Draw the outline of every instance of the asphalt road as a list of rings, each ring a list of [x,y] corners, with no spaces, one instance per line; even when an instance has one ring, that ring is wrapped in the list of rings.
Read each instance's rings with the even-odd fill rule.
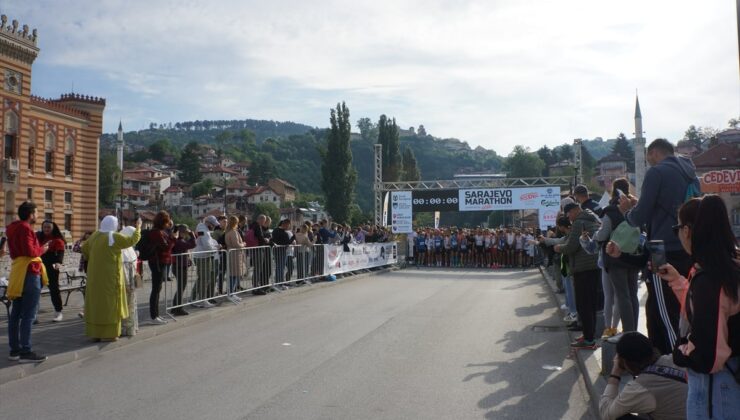
[[[563,326],[551,295],[538,271],[406,270],[342,282],[329,287],[283,296],[208,322],[201,323],[0,386],[0,418],[53,419],[281,419],[591,419],[584,384],[574,361],[570,359],[566,332],[539,327]],[[543,366],[563,367],[557,371]]]

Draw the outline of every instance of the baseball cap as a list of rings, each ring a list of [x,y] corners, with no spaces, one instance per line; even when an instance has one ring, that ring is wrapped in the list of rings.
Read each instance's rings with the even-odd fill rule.
[[[211,215],[205,218],[204,222],[210,224],[214,226],[218,226],[219,225],[219,221],[218,220],[215,216]]]

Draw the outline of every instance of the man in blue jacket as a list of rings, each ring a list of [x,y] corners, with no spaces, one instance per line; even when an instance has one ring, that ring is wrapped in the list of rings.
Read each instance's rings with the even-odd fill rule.
[[[639,199],[631,195],[623,196],[620,200],[620,209],[625,215],[625,220],[631,225],[637,227],[647,227],[648,240],[662,240],[665,246],[667,262],[674,266],[682,276],[688,276],[691,262],[689,255],[683,250],[679,238],[673,233],[672,226],[676,224],[678,208],[686,201],[690,184],[699,192],[699,182],[692,162],[687,157],[675,156],[673,146],[667,140],[659,138],[653,141],[647,148],[647,160],[651,167],[647,170],[641,189],[641,195]],[[675,343],[681,306],[667,283],[660,280],[655,274],[651,274],[648,284],[648,299],[646,305],[646,312],[648,335],[655,346],[664,354],[671,353]]]

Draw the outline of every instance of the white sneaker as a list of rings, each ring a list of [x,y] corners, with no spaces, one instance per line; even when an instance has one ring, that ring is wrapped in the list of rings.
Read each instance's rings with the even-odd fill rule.
[[[207,300],[201,303],[202,306],[200,307],[208,309],[209,308],[211,308],[217,306],[211,303]]]
[[[561,305],[560,309],[563,310],[568,310],[568,306],[564,304],[562,305]]]
[[[160,317],[158,317],[151,320],[151,323],[155,325],[162,325],[167,324],[167,321]]]
[[[242,301],[241,300],[239,297],[232,295],[230,296],[228,296],[227,299],[231,302],[235,304],[237,304]]]
[[[563,320],[566,322],[573,322],[577,321],[578,318],[576,313],[570,313],[564,317]]]
[[[63,316],[62,312],[55,312],[55,317],[51,320],[54,322],[60,322],[63,320]]]

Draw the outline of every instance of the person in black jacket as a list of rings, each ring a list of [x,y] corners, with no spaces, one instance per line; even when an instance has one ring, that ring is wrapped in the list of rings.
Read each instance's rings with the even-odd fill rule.
[[[255,248],[250,249],[249,259],[253,269],[253,294],[263,295],[267,292],[264,287],[269,284],[270,264],[270,248],[265,247],[269,244],[269,239],[264,236],[265,230],[264,226],[268,217],[261,213],[249,228],[252,232],[257,244]]]
[[[592,211],[597,217],[601,217],[602,210],[597,202],[590,198],[589,191],[585,185],[578,185],[573,190],[575,199],[580,205],[582,209],[588,209]]]
[[[276,275],[275,279],[275,283],[282,283],[286,281],[285,276],[285,272],[287,253],[288,247],[294,243],[295,239],[291,237],[287,231],[290,229],[290,219],[282,219],[277,228],[273,230],[271,240],[275,261],[275,271]]]

